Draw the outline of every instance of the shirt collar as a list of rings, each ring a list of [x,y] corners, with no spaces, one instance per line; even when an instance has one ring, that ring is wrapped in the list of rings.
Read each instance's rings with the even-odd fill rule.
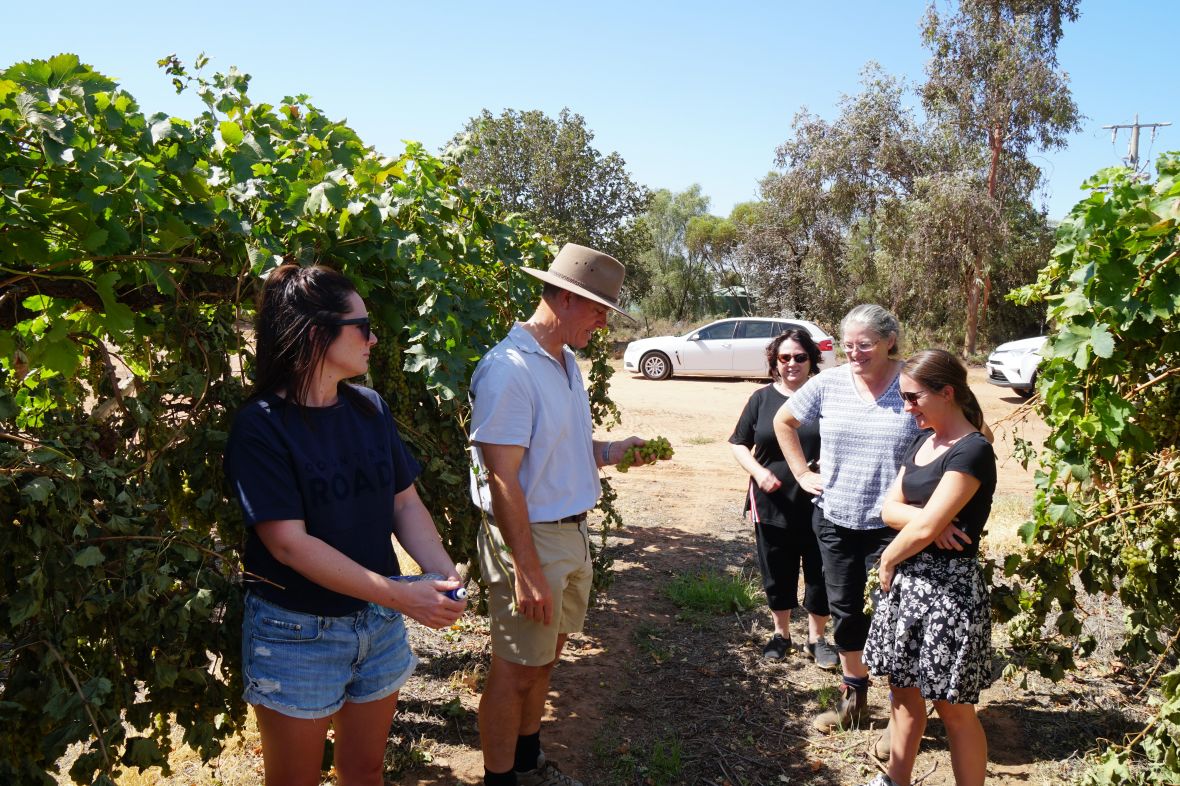
[[[527,330],[521,322],[516,322],[507,336],[520,351],[536,354],[554,363],[572,387],[573,383],[567,366],[570,362],[568,356],[571,352],[567,346],[563,345],[561,358],[556,358],[549,354],[539,343],[533,334]]]
[[[546,351],[539,343],[535,336],[525,328],[523,323],[517,321],[509,332],[508,337],[520,350],[541,355],[555,361],[560,362]],[[562,350],[563,356],[570,350],[563,344]]]

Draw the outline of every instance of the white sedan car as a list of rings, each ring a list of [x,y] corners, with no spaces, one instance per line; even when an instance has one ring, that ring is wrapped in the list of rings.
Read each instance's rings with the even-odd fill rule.
[[[1042,350],[1048,337],[1040,336],[1005,343],[998,346],[987,359],[986,366],[989,383],[999,386],[1013,388],[1016,393],[1024,397],[1031,396],[1034,391],[1038,367],[1042,358]]]
[[[642,339],[628,343],[624,353],[624,369],[653,380],[666,379],[674,374],[731,377],[768,378],[768,366],[765,351],[771,339],[789,329],[798,328],[805,329],[820,348],[822,369],[835,365],[834,339],[815,324],[803,320],[743,317],[719,320],[694,330],[682,336],[665,336]]]

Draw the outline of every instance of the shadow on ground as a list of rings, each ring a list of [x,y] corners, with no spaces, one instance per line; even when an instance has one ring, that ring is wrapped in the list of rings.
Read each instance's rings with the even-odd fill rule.
[[[578,686],[555,676],[555,687],[572,698],[588,689],[597,693],[601,714],[590,747],[575,757],[586,782],[606,784],[720,784],[843,783],[839,769],[831,770],[808,743],[810,717],[819,706],[817,696],[834,678],[815,669],[800,655],[775,665],[760,659],[765,610],[704,618],[683,619],[663,590],[677,574],[754,568],[749,538],[699,536],[668,527],[630,527],[614,551],[618,569],[606,604],[593,612],[587,629],[604,632],[607,653],[595,658],[599,685]],[[833,746],[842,757],[847,740]]]
[[[770,629],[765,606],[739,614],[684,618],[664,590],[676,575],[711,570],[756,570],[748,526],[720,504],[700,514],[718,522],[712,536],[658,525],[631,525],[610,542],[615,564],[613,585],[587,618],[586,633],[574,636],[553,676],[550,709],[541,740],[548,756],[582,781],[603,786],[722,786],[768,786],[785,783],[827,785],[868,782],[878,766],[868,750],[887,721],[887,690],[878,684],[869,691],[874,715],[869,727],[826,736],[810,728],[811,717],[834,701],[837,677],[819,669],[801,652],[778,664],[761,659],[761,647]],[[475,707],[478,697],[472,677],[489,662],[486,639],[468,633],[460,646],[436,638],[414,644],[423,660],[423,679],[409,686],[395,729],[390,769],[403,773],[397,784],[478,784],[482,772]],[[1124,715],[1059,686],[1052,695],[1005,688],[982,705],[979,713],[989,737],[992,764],[1006,770],[997,782],[1018,783],[1038,764],[1071,759],[1099,738],[1116,738],[1128,728]],[[950,767],[942,724],[932,716],[915,774],[937,768],[931,783],[949,783]],[[802,613],[791,624],[797,641],[807,628]]]

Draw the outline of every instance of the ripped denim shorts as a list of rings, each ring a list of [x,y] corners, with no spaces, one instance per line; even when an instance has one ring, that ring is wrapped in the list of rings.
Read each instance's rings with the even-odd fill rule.
[[[371,604],[356,613],[340,616],[320,616],[287,610],[252,593],[246,594],[242,646],[244,690],[243,697],[250,704],[259,704],[289,717],[315,719],[333,715],[346,701],[361,703],[384,699],[400,689],[418,663],[409,646],[401,612]]]

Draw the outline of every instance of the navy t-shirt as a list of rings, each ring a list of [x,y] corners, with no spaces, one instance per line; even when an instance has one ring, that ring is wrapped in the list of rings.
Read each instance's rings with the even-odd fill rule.
[[[749,447],[756,461],[771,471],[783,484],[772,495],[764,492],[751,477],[747,494],[745,512],[751,510],[751,496],[758,523],[787,527],[787,512],[793,509],[803,509],[809,527],[812,496],[799,487],[782,452],[773,427],[774,416],[788,399],[770,383],[753,393],[741,415],[729,442]],[[819,422],[800,425],[797,431],[805,457],[809,463],[816,461],[820,454]]]
[[[387,405],[375,391],[354,386],[354,390],[374,405],[375,414],[366,414],[345,394],[331,407],[303,407],[271,394],[245,404],[234,420],[225,455],[226,475],[243,511],[248,533],[244,561],[245,570],[274,584],[246,576],[249,589],[276,604],[295,611],[335,617],[364,608],[365,601],[325,589],[274,559],[253,528],[256,523],[274,520],[303,520],[308,532],[369,569],[386,576],[400,573],[391,538],[394,524],[394,495],[412,486],[421,469],[400,438]]]
[[[902,492],[907,504],[923,507],[928,501],[946,472],[960,472],[978,479],[981,485],[957,515],[956,525],[970,537],[972,542],[961,551],[940,548],[933,542],[924,549],[924,553],[953,558],[976,556],[990,510],[997,480],[996,461],[993,447],[981,433],[973,432],[964,436],[942,454],[926,465],[916,465],[913,458],[923,443],[934,435],[928,430],[919,433],[906,452],[903,463],[905,472],[902,482]]]

